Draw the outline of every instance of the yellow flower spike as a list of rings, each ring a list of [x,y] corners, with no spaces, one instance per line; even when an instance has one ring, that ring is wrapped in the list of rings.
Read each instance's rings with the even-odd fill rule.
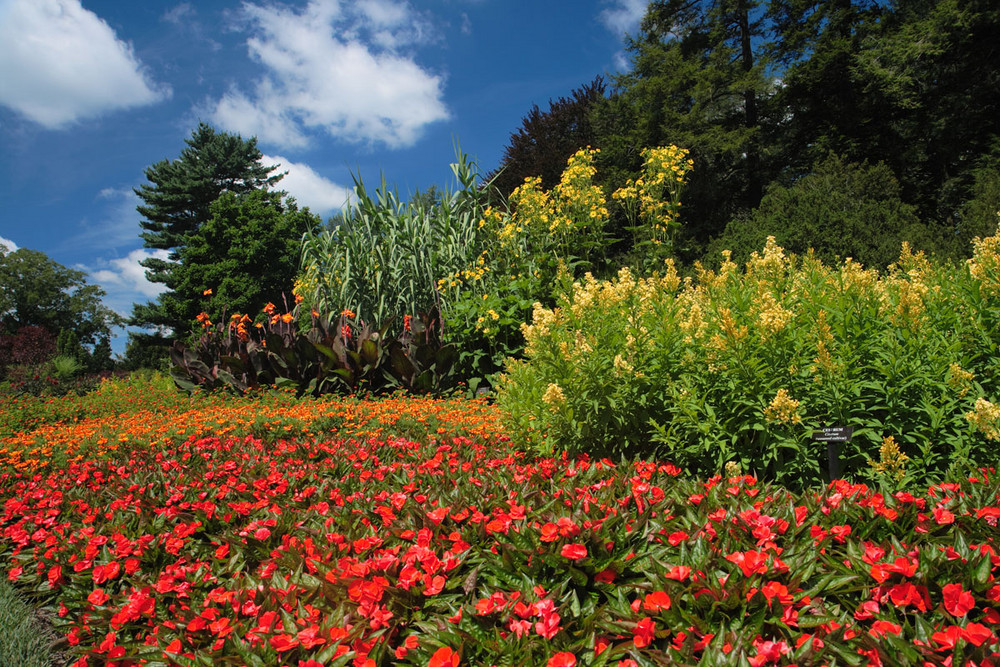
[[[798,412],[801,405],[801,402],[791,398],[786,389],[780,388],[764,412],[765,418],[770,422],[799,424],[802,420]]]

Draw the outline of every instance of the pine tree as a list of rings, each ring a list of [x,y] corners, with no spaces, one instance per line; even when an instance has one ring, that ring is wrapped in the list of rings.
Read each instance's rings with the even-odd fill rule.
[[[164,284],[167,289],[155,302],[136,305],[130,322],[133,326],[156,329],[158,333],[145,339],[149,342],[160,342],[186,332],[191,320],[192,303],[199,295],[178,292],[178,269],[182,262],[183,253],[190,240],[211,217],[211,205],[224,193],[243,194],[256,190],[266,189],[279,181],[284,174],[268,175],[275,169],[260,163],[262,157],[255,138],[244,139],[237,135],[218,131],[202,122],[187,141],[177,160],[163,160],[146,169],[145,174],[149,182],[134,190],[143,203],[137,209],[144,219],[140,223],[145,248],[169,251],[167,260],[152,257],[142,261],[148,281]]]

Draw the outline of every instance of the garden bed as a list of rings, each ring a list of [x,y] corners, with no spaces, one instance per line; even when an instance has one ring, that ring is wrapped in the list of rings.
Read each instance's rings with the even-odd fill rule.
[[[1000,664],[999,498],[992,471],[979,471],[963,482],[892,494],[839,480],[823,490],[795,494],[745,476],[694,481],[670,463],[534,456],[503,436],[482,402],[396,400],[349,403],[352,419],[326,420],[327,431],[317,433],[303,416],[287,440],[250,435],[240,409],[212,413],[216,429],[243,424],[220,436],[198,433],[147,449],[134,445],[98,456],[89,449],[77,461],[38,472],[8,473],[0,481],[0,561],[7,580],[55,615],[56,628],[68,638],[76,664],[418,665],[491,664],[586,665],[721,664]],[[394,415],[368,435],[350,425],[380,421],[363,415],[370,404],[371,415]]]

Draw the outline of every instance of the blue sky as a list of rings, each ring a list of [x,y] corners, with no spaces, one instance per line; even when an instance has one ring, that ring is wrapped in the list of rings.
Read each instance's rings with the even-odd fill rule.
[[[635,30],[646,3],[640,0],[353,0],[230,1],[0,0],[0,244],[39,250],[66,266],[82,269],[108,292],[107,305],[126,315],[134,302],[155,298],[157,287],[146,282],[138,261],[153,251],[142,249],[133,188],[145,182],[144,169],[159,160],[176,158],[199,120],[245,136],[257,136],[262,153],[288,173],[281,187],[325,218],[341,207],[357,173],[370,185],[382,174],[403,193],[450,184],[455,139],[486,173],[497,166],[508,141],[533,103],[542,107],[600,75],[611,75],[625,68],[624,35]],[[124,334],[112,344],[123,350]]]

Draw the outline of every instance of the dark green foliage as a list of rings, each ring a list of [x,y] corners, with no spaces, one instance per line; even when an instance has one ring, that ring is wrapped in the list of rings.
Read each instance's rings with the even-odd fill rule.
[[[322,220],[305,209],[300,210],[292,199],[285,199],[280,191],[254,190],[244,194],[225,192],[209,207],[211,216],[180,252],[181,265],[174,269],[177,294],[198,295],[184,301],[184,320],[189,323],[203,310],[216,317],[223,312],[259,313],[268,302],[280,302],[284,294],[289,293],[298,267],[301,239],[304,233],[317,231]],[[205,290],[212,290],[211,295],[204,295]]]
[[[59,332],[56,345],[57,354],[77,359],[81,359],[84,351],[80,345],[79,340],[75,333],[72,330],[64,329]]]
[[[570,96],[549,102],[549,111],[543,112],[534,104],[516,134],[512,134],[500,165],[486,178],[505,198],[524,182],[525,178],[537,176],[542,178],[542,187],[548,191],[557,184],[570,156],[579,149],[596,144],[596,134],[591,122],[591,111],[605,95],[605,82],[599,75],[592,82],[572,91]]]
[[[782,66],[781,82],[770,104],[785,117],[772,138],[781,157],[781,166],[787,174],[798,176],[809,172],[814,164],[832,151],[852,162],[887,160],[902,152],[897,129],[892,128],[894,119],[879,104],[878,96],[866,94],[864,76],[858,69],[856,61],[868,38],[888,11],[884,5],[865,0],[770,0],[767,7],[768,19],[774,24],[775,38],[768,47],[773,59]]]
[[[611,190],[624,185],[624,175],[634,176],[641,168],[641,148],[673,144],[689,149],[696,164],[685,191],[680,248],[685,255],[700,256],[700,247],[723,229],[726,222],[739,210],[756,207],[769,172],[761,142],[762,129],[768,123],[762,103],[774,85],[767,75],[767,60],[757,45],[764,35],[758,3],[740,0],[712,3],[697,3],[668,0],[650,3],[638,35],[627,42],[633,69],[616,80],[618,91],[595,111],[599,137],[598,144],[602,151],[600,168],[613,167],[609,173],[622,172],[622,181],[610,180]]]
[[[759,252],[769,236],[774,236],[778,245],[791,252],[804,256],[810,249],[827,265],[849,257],[864,266],[883,270],[898,259],[902,242],[907,241],[923,250],[937,250],[937,245],[931,231],[919,222],[914,206],[902,202],[898,183],[889,168],[882,163],[873,166],[846,163],[841,157],[831,154],[816,164],[814,171],[788,186],[772,185],[756,211],[738,217],[729,223],[724,234],[712,244],[711,260],[716,261],[723,249],[731,250],[733,258],[740,265],[748,260],[752,252]]]
[[[952,229],[956,211],[967,197],[979,159],[993,150],[1000,135],[1000,11],[1000,5],[990,0],[901,0],[872,32],[852,64],[864,81],[864,94],[875,102],[882,139],[877,147],[885,153],[869,154],[871,159],[885,160],[893,168],[902,185],[905,199],[917,205],[922,217]]]
[[[135,371],[143,369],[166,371],[169,364],[169,348],[162,337],[154,334],[139,332],[130,332],[126,346],[124,357],[121,362],[124,370]]]
[[[141,235],[146,247],[173,251],[186,245],[188,236],[196,231],[211,217],[210,206],[224,192],[243,194],[273,185],[282,178],[282,174],[268,176],[274,168],[262,165],[259,161],[262,156],[254,138],[244,140],[240,136],[218,131],[201,122],[176,160],[162,160],[144,171],[150,185],[145,184],[134,190],[143,202],[136,210],[146,219],[139,223],[144,231]]]
[[[153,303],[136,305],[131,320],[132,325],[160,330],[156,338],[162,339],[187,330],[200,308],[201,291],[189,291],[189,282],[183,272],[190,262],[185,259],[185,250],[192,245],[199,246],[198,238],[203,226],[221,213],[212,205],[224,192],[239,197],[258,190],[265,190],[279,181],[284,174],[268,175],[274,168],[259,163],[262,156],[254,138],[244,140],[240,136],[218,131],[202,122],[187,141],[177,160],[164,160],[149,167],[145,173],[149,182],[136,189],[136,193],[143,202],[137,209],[144,219],[140,223],[145,247],[170,251],[168,260],[152,257],[142,261],[150,281],[164,284],[168,289]],[[216,259],[226,256],[227,248],[218,245]],[[246,279],[250,281],[260,276],[252,272]],[[257,260],[266,265],[265,257]]]
[[[616,79],[616,89],[594,107],[590,120],[601,153],[598,164],[608,193],[641,170],[640,150],[645,147],[673,144],[689,149],[696,165],[686,187],[676,253],[684,264],[705,257],[708,240],[721,234],[731,219],[744,218],[757,207],[770,184],[788,185],[812,172],[815,164],[833,152],[849,163],[885,164],[898,182],[899,199],[911,206],[927,228],[911,241],[950,256],[967,256],[970,238],[990,230],[971,230],[966,203],[981,193],[982,170],[993,168],[1000,130],[1000,6],[986,0],[902,0],[891,4],[869,0],[814,0],[708,1],[660,0],[650,4],[636,36],[627,41],[632,70]],[[624,239],[620,221],[612,220],[611,233]],[[625,242],[613,250],[620,257],[630,257]],[[822,239],[807,239],[807,246],[822,243]]]
[[[56,336],[62,336],[67,353],[59,346],[58,352],[71,354],[88,368],[97,371],[112,368],[109,341],[112,328],[121,325],[123,319],[101,303],[105,293],[99,286],[87,284],[85,272],[67,268],[54,261],[42,252],[23,248],[13,252],[0,254],[0,329],[11,333],[4,337],[9,354],[4,358],[15,363],[40,363],[57,351]],[[40,335],[51,342],[51,351],[48,343],[44,343],[45,355],[36,350]],[[37,329],[44,329],[44,337]]]
[[[454,346],[441,344],[437,312],[407,320],[407,326],[397,338],[386,338],[390,322],[379,328],[360,322],[347,310],[334,320],[314,313],[309,324],[299,328],[297,307],[290,314],[280,315],[273,311],[265,324],[253,325],[247,317],[234,316],[228,323],[211,324],[206,319],[202,333],[189,347],[177,341],[170,351],[171,365],[170,373],[178,387],[189,391],[227,388],[239,394],[264,386],[294,389],[298,395],[316,396],[327,393],[378,393],[400,388],[421,393],[441,393],[453,387],[450,371],[457,354]]]
[[[959,242],[968,243],[975,237],[984,237],[993,235],[1000,222],[1000,163],[979,169],[974,173],[974,180],[971,192],[971,198],[961,207],[956,233]]]

